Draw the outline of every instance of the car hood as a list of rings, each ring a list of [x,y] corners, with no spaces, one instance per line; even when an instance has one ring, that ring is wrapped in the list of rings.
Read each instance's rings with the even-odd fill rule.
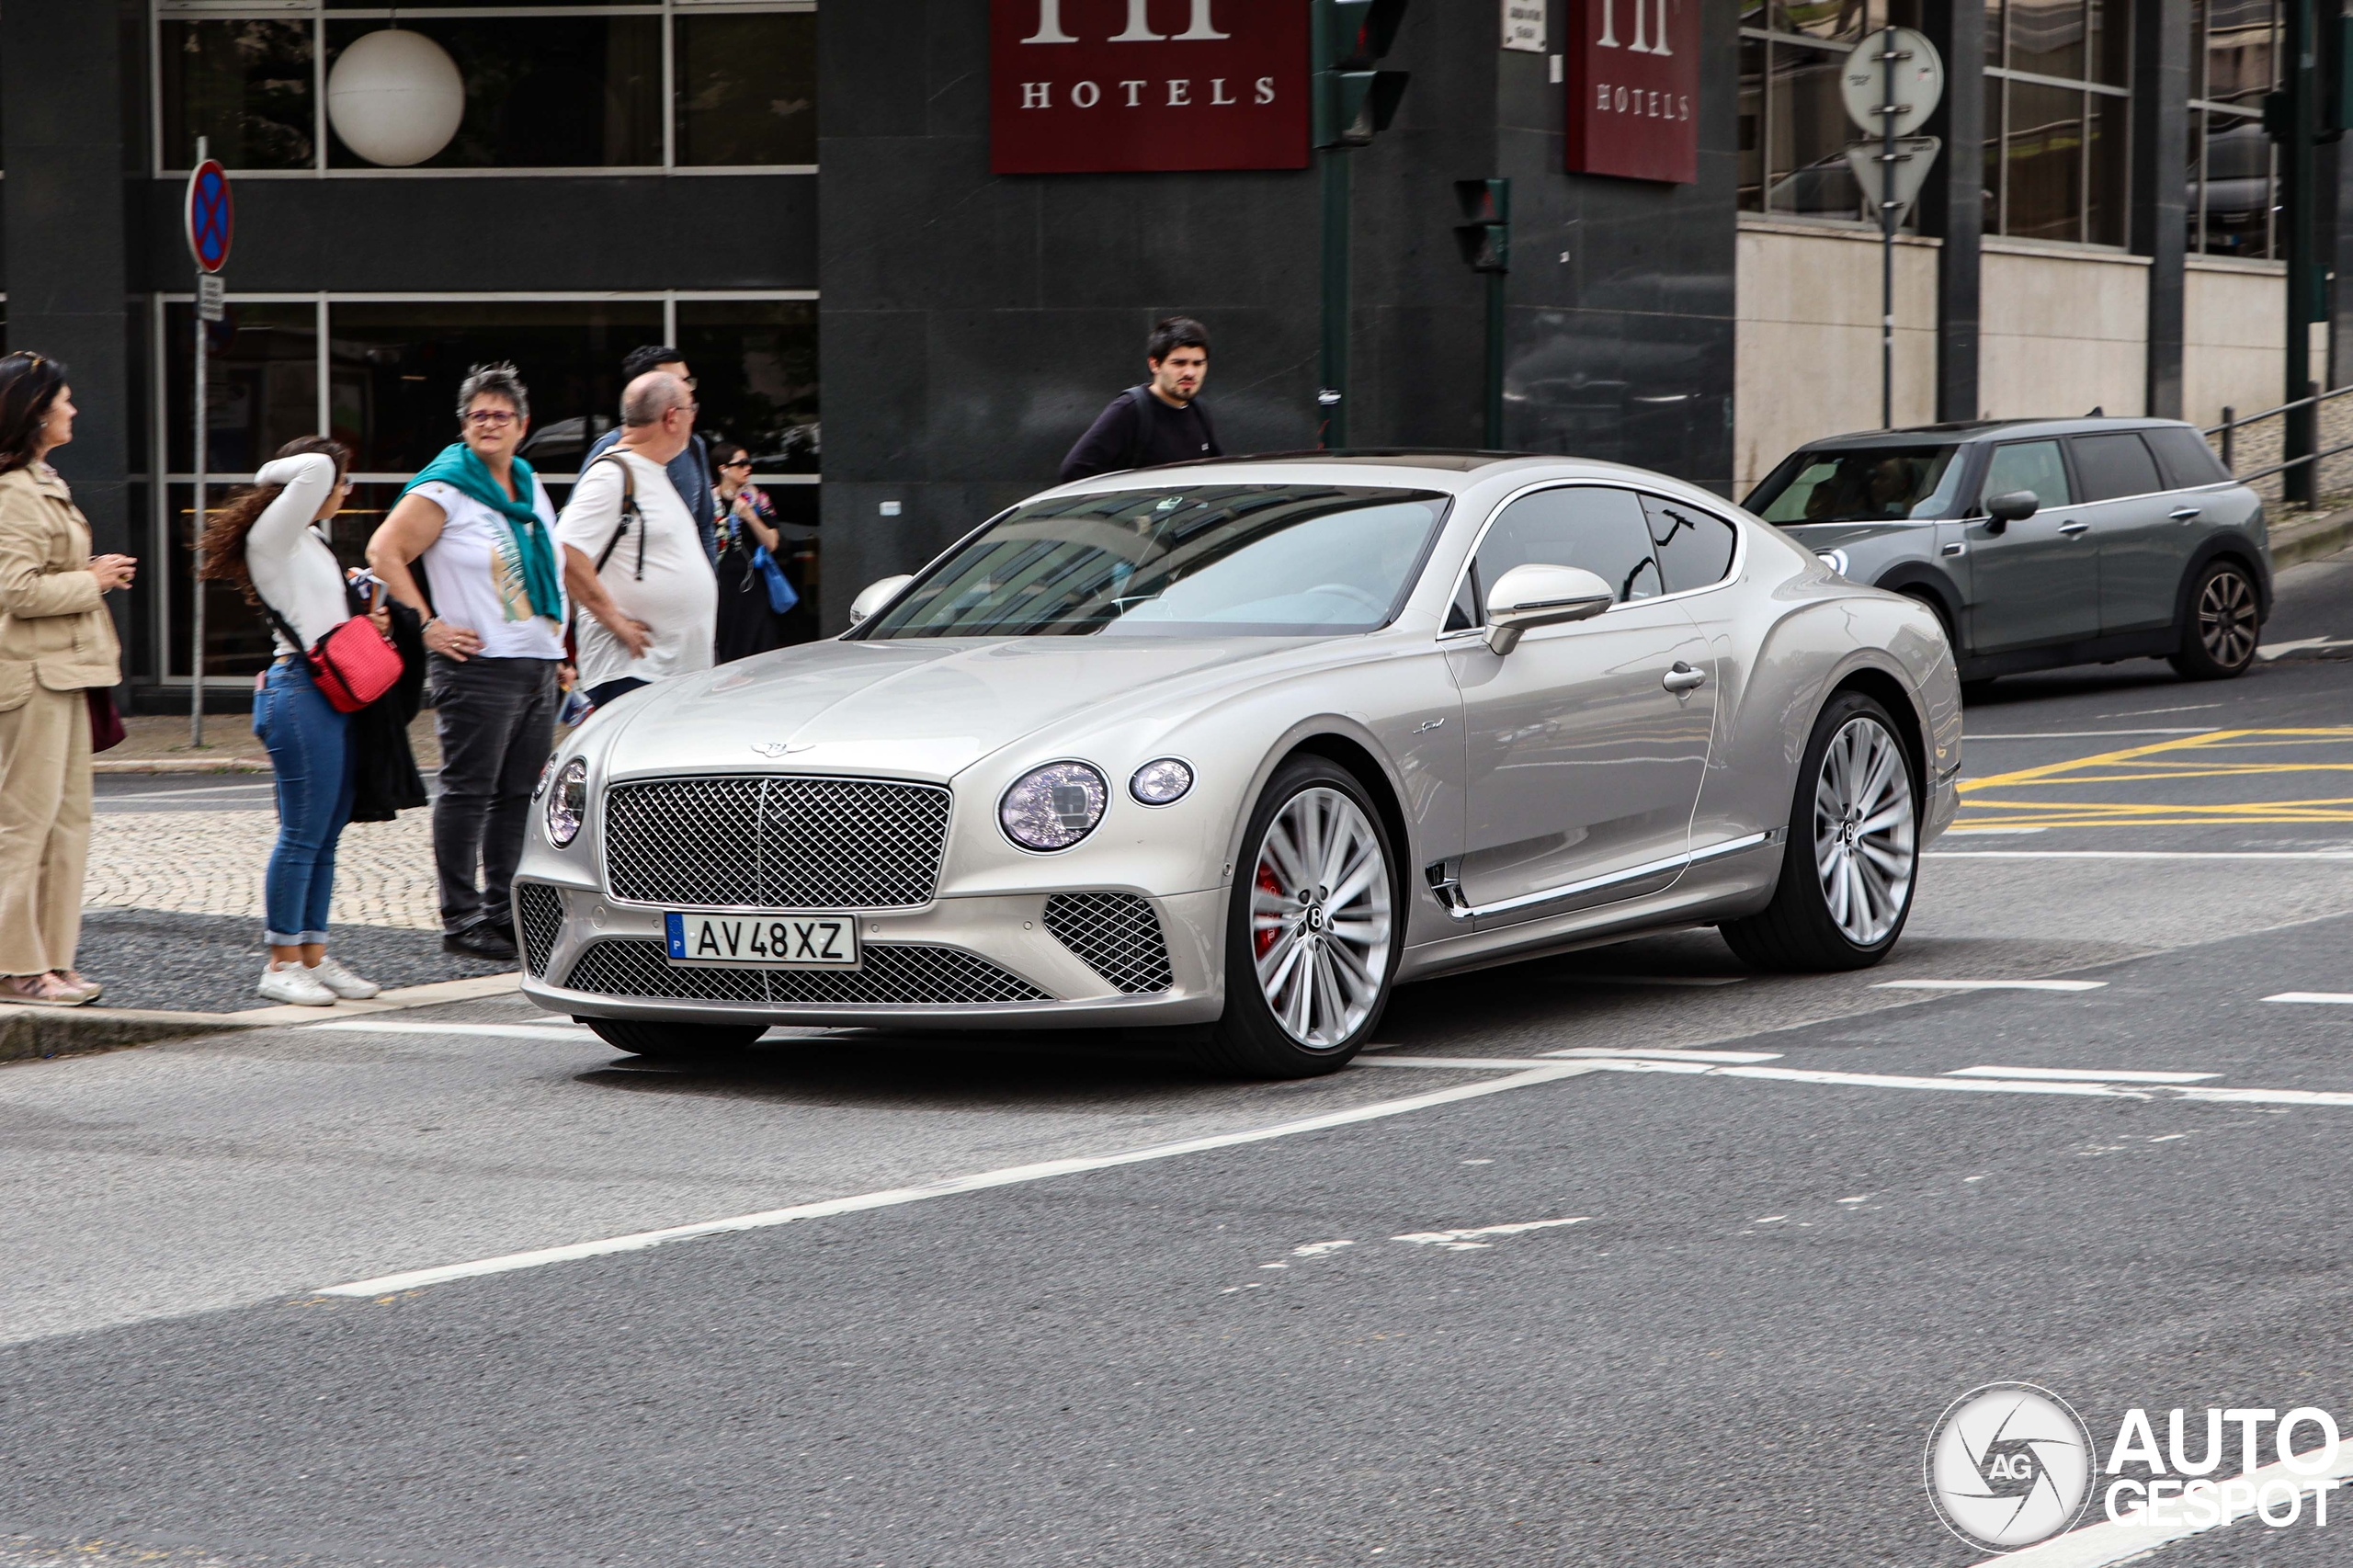
[[[1203,672],[1219,670],[1219,681],[1321,639],[1059,638],[827,641],[783,650],[673,680],[627,697],[610,717],[621,729],[608,741],[607,776],[789,767],[794,771],[879,773],[943,780],[1022,736],[1108,703],[1127,714],[1164,698],[1181,682],[1199,687]]]

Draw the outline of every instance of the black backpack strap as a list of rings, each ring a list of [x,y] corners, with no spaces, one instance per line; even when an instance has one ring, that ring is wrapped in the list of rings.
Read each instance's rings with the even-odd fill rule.
[[[1222,446],[1206,406],[1197,397],[1188,406],[1197,414],[1211,450],[1208,455],[1214,457],[1222,455]]]
[[[642,581],[645,542],[644,521],[634,494],[633,475],[627,462],[616,452],[609,449],[592,462],[591,467],[609,461],[618,465],[621,475],[622,495],[620,520],[615,534],[597,558],[594,565],[599,576],[622,539],[630,532],[632,517],[638,525],[638,544],[635,578]]]
[[[1152,395],[1148,385],[1139,384],[1127,390],[1124,395],[1134,408],[1134,422],[1126,457],[1125,467],[1131,470],[1142,466],[1151,411]]]

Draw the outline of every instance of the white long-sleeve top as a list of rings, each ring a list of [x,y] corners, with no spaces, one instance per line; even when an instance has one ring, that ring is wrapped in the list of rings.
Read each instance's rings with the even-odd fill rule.
[[[335,461],[324,453],[307,453],[271,461],[256,475],[255,484],[285,486],[252,526],[245,539],[245,564],[262,599],[292,625],[308,648],[349,618],[343,570],[323,535],[312,523],[335,481]],[[272,629],[278,653],[301,652],[287,646],[285,636]]]

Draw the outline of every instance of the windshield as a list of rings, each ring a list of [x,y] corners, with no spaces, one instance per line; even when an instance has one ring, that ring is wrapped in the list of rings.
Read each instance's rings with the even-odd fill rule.
[[[1960,466],[1952,461],[1960,447],[1941,445],[1914,448],[1876,447],[1846,450],[1802,451],[1789,459],[1747,498],[1746,507],[1768,522],[1781,524],[1872,521],[1947,516],[1952,511],[1951,487],[1959,483]]]
[[[1449,497],[1433,492],[1307,484],[1178,485],[1051,499],[1017,508],[926,572],[897,603],[854,635],[874,638],[1076,635],[1329,635],[1375,631],[1398,612],[1446,514]]]

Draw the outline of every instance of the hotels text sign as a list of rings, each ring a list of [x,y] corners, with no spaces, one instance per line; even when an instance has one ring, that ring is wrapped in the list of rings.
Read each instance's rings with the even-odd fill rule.
[[[1700,0],[1568,0],[1566,168],[1572,172],[1681,183],[1696,181]]]
[[[1305,0],[991,0],[992,169],[1009,174],[1299,168],[1309,163],[1309,6]]]

